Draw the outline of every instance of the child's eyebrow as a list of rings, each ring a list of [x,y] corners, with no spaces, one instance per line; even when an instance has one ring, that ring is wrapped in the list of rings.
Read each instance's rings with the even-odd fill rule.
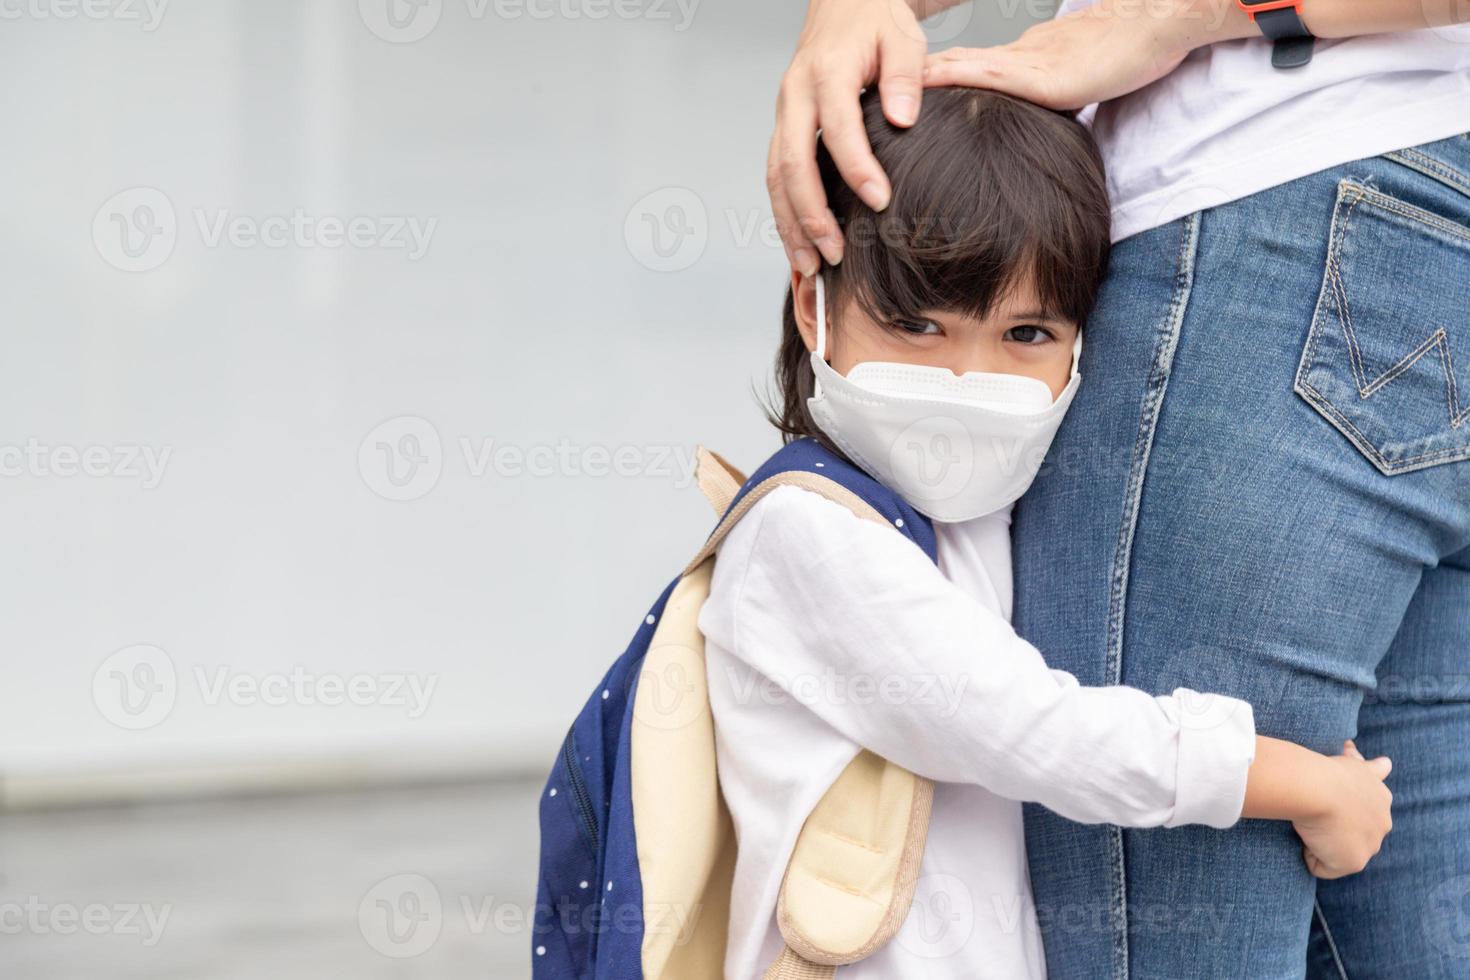
[[[1063,318],[1055,314],[1047,312],[1043,310],[1034,309],[1012,313],[1009,318],[1013,320],[1044,321],[1061,321]]]

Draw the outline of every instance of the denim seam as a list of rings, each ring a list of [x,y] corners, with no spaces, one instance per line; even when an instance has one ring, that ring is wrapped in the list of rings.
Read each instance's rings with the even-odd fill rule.
[[[1357,199],[1368,199],[1371,204],[1409,220],[1435,229],[1464,242],[1470,242],[1470,228],[1413,205],[1408,204],[1373,188],[1359,184],[1349,180],[1344,180],[1339,183],[1339,189],[1352,188]]]
[[[1132,548],[1152,444],[1173,364],[1181,327],[1191,294],[1201,218],[1199,211],[1180,220],[1183,233],[1177,252],[1173,294],[1157,339],[1132,455],[1115,552],[1110,593],[1106,677],[1109,684],[1121,684],[1124,623]],[[1113,867],[1113,913],[1122,928],[1114,933],[1114,980],[1129,980],[1127,891],[1122,828],[1109,827],[1108,844]]]
[[[1339,951],[1318,900],[1314,898],[1314,913],[1322,930],[1324,938],[1332,955],[1334,964],[1337,968],[1338,976],[1343,980],[1349,980],[1348,976]]]
[[[1470,195],[1470,176],[1415,148],[1410,148],[1391,152],[1383,155],[1388,159],[1420,172],[1465,194]]]

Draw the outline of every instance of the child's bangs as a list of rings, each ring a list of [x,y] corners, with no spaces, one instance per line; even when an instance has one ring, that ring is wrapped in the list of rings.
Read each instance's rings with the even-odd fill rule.
[[[1100,161],[1082,128],[1065,116],[986,92],[942,88],[925,94],[926,125],[906,132],[889,127],[873,148],[896,188],[890,207],[877,214],[859,206],[849,211],[844,231],[848,244],[837,286],[878,322],[942,311],[984,317],[1012,290],[1029,278],[1042,312],[1081,323],[1090,309],[1106,262],[1109,214]]]

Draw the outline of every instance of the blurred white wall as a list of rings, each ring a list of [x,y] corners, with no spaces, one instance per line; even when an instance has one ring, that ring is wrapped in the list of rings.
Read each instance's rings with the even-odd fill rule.
[[[775,91],[804,14],[800,2],[756,0],[3,0],[0,29],[0,256],[6,269],[0,299],[0,772],[15,795],[246,778],[258,771],[426,773],[544,767],[571,717],[662,586],[696,547],[712,519],[689,481],[688,456],[700,441],[751,467],[778,444],[754,402],[774,349],[785,268],[764,197],[763,168]],[[982,10],[963,8],[932,26],[938,46],[1010,39],[1045,8],[1015,0]]]

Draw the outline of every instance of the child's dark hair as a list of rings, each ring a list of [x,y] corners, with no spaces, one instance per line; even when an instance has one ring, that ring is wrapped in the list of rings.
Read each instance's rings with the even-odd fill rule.
[[[828,200],[847,241],[841,264],[823,267],[830,310],[850,299],[880,324],[939,310],[984,317],[1020,277],[1030,272],[1044,310],[1081,324],[1091,309],[1106,266],[1110,240],[1109,209],[1101,157],[1089,132],[1071,117],[997,92],[965,88],[927,89],[918,123],[906,130],[893,127],[884,118],[876,89],[863,95],[862,107],[868,138],[893,187],[891,203],[881,214],[870,210],[843,181],[824,146],[818,149],[818,163]],[[788,288],[783,315],[783,335],[775,369],[780,405],[767,413],[787,441],[806,436],[825,441],[806,408],[814,387],[809,353],[797,328],[793,295]]]

